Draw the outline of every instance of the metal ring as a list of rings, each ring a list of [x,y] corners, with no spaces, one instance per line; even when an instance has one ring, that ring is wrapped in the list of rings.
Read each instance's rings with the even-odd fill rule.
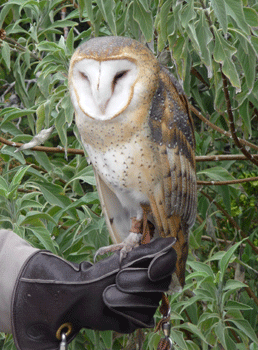
[[[69,322],[62,324],[58,329],[56,333],[56,338],[59,340],[63,339],[62,338],[62,334],[64,329],[66,330],[65,333],[66,337],[67,337],[71,334],[72,330],[72,328],[73,328],[71,323]]]

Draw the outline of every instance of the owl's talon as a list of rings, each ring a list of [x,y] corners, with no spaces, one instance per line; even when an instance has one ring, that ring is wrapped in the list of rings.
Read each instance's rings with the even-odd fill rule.
[[[105,246],[98,249],[95,254],[93,259],[95,264],[96,261],[96,259],[99,255],[101,256],[108,253],[117,251],[118,250],[122,250],[123,248],[123,243],[118,243],[120,244],[114,244],[109,246]]]
[[[120,250],[120,264],[122,261],[132,249],[138,246],[141,240],[142,236],[142,234],[138,233],[130,232],[129,236],[121,243],[115,244],[108,246],[102,247],[97,250],[94,256],[94,264],[96,261],[97,256],[112,252],[119,250]]]

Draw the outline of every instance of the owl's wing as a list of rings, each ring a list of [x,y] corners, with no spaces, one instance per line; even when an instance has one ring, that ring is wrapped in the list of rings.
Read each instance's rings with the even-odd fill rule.
[[[112,191],[104,181],[93,167],[94,172],[95,176],[98,193],[101,204],[102,210],[105,216],[106,221],[111,238],[114,244],[120,243],[127,237],[130,230],[130,214],[121,204],[114,191]]]
[[[176,237],[177,241],[175,248],[178,256],[177,271],[177,275],[181,285],[184,284],[185,265],[188,252],[188,231],[195,221],[197,205],[195,163],[195,143],[193,123],[189,110],[187,100],[179,84],[176,80],[166,69],[162,68],[160,74],[160,79],[159,86],[154,96],[149,118],[149,124],[153,140],[158,146],[160,158],[160,166],[162,173],[162,185],[158,186],[151,200],[151,205],[153,214],[159,227],[159,231],[162,236],[172,236]]]

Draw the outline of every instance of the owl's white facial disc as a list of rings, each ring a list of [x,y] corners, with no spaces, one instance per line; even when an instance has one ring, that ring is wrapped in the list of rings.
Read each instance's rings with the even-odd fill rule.
[[[116,60],[99,61],[92,59],[83,59],[75,64],[72,78],[73,82],[73,87],[78,105],[74,107],[77,109],[79,107],[85,114],[92,118],[99,120],[108,120],[118,115],[129,105],[133,95],[134,84],[137,76],[137,69],[136,64],[126,59]]]

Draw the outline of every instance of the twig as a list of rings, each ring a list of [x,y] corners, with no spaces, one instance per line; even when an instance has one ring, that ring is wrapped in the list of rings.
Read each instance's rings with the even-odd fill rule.
[[[36,146],[29,149],[35,151],[39,151],[49,153],[66,153],[73,154],[84,155],[84,151],[79,149],[74,149],[68,148],[66,151],[64,148],[58,147],[50,147],[40,146]],[[16,147],[18,148],[19,147],[23,145],[23,143],[19,143],[10,141],[5,139],[2,137],[0,137],[0,142],[9,146]]]
[[[228,132],[220,128],[212,123],[199,112],[194,106],[190,105],[190,110],[200,119],[206,124],[211,127],[211,128],[228,137],[231,137],[231,134]],[[240,143],[254,149],[258,151],[258,146],[243,139],[239,138]]]
[[[192,74],[200,80],[205,86],[209,88],[210,87],[209,83],[207,83],[198,71],[193,67],[191,69],[191,74]]]
[[[231,245],[235,242],[229,241],[231,240],[226,240],[219,238],[217,238],[217,240],[218,242],[224,244]],[[204,235],[200,237],[202,238],[201,239],[204,241],[215,242],[213,238],[209,236]],[[247,245],[243,243],[244,244],[242,244],[244,248]]]
[[[220,64],[221,75],[222,73],[223,89],[224,93],[226,102],[227,109],[227,113],[229,118],[229,122],[231,133],[231,134],[236,145],[245,156],[253,163],[257,166],[258,166],[258,160],[255,159],[252,154],[249,153],[240,141],[236,134],[234,119],[233,112],[232,113],[231,103],[229,95],[228,88],[227,78],[222,71],[222,67]]]
[[[61,19],[64,20],[66,16],[66,7],[64,6],[61,10]],[[65,27],[63,28],[64,32],[64,38],[66,41],[68,34],[68,27]]]
[[[78,5],[76,4],[74,0],[70,0],[70,1],[75,8],[78,9]]]
[[[212,28],[213,24],[211,18],[203,1],[204,0],[200,0],[201,5],[204,10],[204,13],[209,24],[210,30],[213,36],[214,41],[215,39],[215,35],[213,30],[213,26]]]
[[[27,52],[27,49],[23,46],[20,44],[15,40],[6,36],[4,40],[8,41],[8,42],[13,44],[14,46],[18,48],[24,52]],[[42,59],[43,58],[39,57],[33,53],[34,52],[29,51],[30,55],[37,60],[41,61]]]
[[[216,161],[235,160],[247,160],[247,158],[243,155],[212,155],[208,156],[196,156],[196,162]],[[36,147],[31,148],[31,150],[39,151],[49,153],[64,153],[73,154],[84,155],[84,151],[80,149],[76,149],[68,148],[65,152],[65,148],[55,147],[36,146]],[[0,137],[0,142],[9,146],[15,147],[19,147],[23,145],[22,143],[14,142],[4,139],[6,138]],[[254,155],[255,158],[258,158],[258,155]]]
[[[245,290],[248,294],[250,298],[252,298],[257,305],[258,305],[258,299],[254,292],[253,291],[248,285],[245,289]]]
[[[4,96],[15,86],[16,82],[15,81],[11,83],[10,83],[8,87],[3,93],[0,97],[2,102],[4,102]]]
[[[251,178],[238,179],[226,181],[197,181],[197,184],[200,185],[224,185],[237,184],[241,183],[254,181],[258,181],[258,177],[249,177]]]
[[[228,161],[237,160],[247,160],[249,159],[245,156],[241,154],[232,154],[228,155],[218,155],[200,156],[196,156],[195,158],[196,162],[200,162],[215,161],[223,161],[230,160]],[[253,157],[258,159],[258,153],[257,155],[252,155],[255,156]]]
[[[212,197],[203,191],[200,191],[202,195],[209,199],[210,202],[214,202],[213,203],[227,218],[233,227],[234,227],[239,231],[242,238],[245,238],[249,236],[239,227],[239,226],[236,222],[221,205],[215,201],[214,201]],[[251,247],[253,251],[257,254],[258,254],[258,247],[257,247],[251,242],[249,238],[247,238],[246,241]]]

